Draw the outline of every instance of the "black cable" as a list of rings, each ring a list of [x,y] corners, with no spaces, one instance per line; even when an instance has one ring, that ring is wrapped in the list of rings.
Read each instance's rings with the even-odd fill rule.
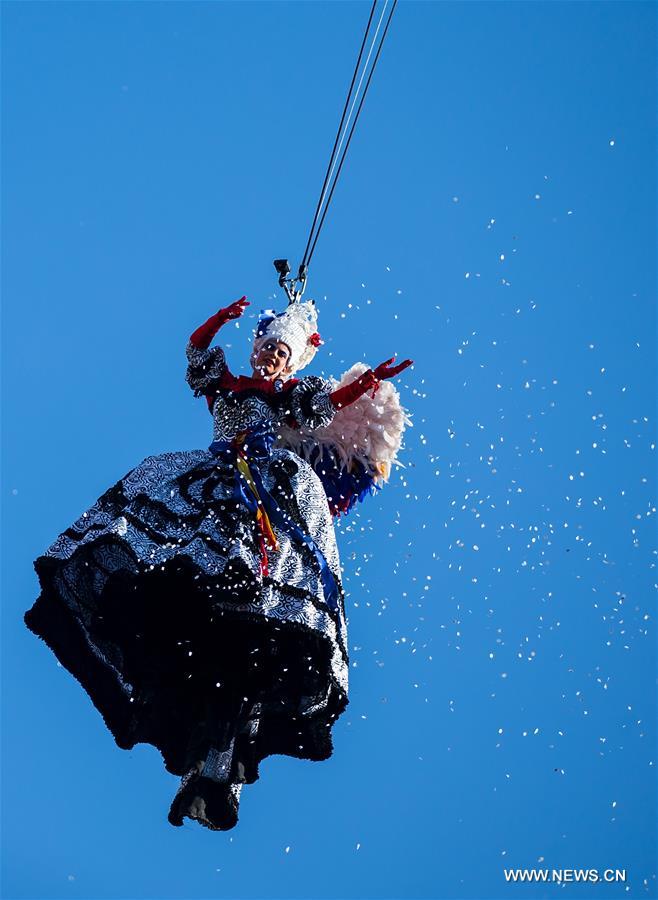
[[[379,57],[390,23],[393,13],[397,4],[397,0],[394,0],[375,56],[358,109],[351,127],[346,144],[343,150],[340,160],[325,207],[316,232],[306,265],[309,266],[333,195],[357,122]]]
[[[304,267],[318,217],[325,196],[325,192],[330,175],[340,137],[356,79],[375,10],[378,0],[374,0],[363,38],[357,61],[338,129],[318,202],[302,260],[300,270]]]

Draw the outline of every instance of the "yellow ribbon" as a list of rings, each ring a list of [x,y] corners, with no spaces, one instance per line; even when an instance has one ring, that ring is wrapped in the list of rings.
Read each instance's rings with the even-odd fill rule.
[[[246,459],[241,450],[237,450],[236,461],[239,472],[241,473],[258,504],[256,516],[266,538],[270,549],[275,550],[279,550],[279,545],[276,536],[272,528],[269,518],[260,498]],[[240,443],[245,443],[243,439]]]

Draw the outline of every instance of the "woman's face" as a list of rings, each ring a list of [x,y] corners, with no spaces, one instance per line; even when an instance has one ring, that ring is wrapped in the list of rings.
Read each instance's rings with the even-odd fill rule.
[[[285,343],[271,339],[265,342],[257,354],[254,364],[254,374],[268,380],[273,380],[278,377],[289,374],[288,366],[291,354],[289,348]]]

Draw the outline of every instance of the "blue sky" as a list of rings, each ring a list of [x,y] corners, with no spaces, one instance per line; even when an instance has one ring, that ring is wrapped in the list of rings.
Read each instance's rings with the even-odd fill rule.
[[[283,301],[270,261],[283,255],[299,262],[369,6],[365,3],[4,3],[3,8],[3,711],[3,896],[15,900],[188,898],[433,898],[656,897],[655,384],[656,221],[655,4],[627,2],[418,3],[401,0],[313,262],[307,294],[318,301],[324,346],[309,371],[338,375],[360,358],[374,365],[396,353],[417,361],[397,382],[413,418],[399,470],[384,491],[338,525],[349,611],[351,704],[335,728],[335,756],[322,764],[275,757],[262,764],[260,781],[243,792],[239,826],[227,835],[166,823],[177,782],[150,745],[120,752],[82,689],[21,622],[38,591],[31,561],[109,486],[150,453],[208,446],[211,420],[183,382],[188,334],[218,308],[247,293],[251,317],[221,333],[233,370],[244,373],[256,310]],[[627,869],[625,885],[509,885],[504,867]]]

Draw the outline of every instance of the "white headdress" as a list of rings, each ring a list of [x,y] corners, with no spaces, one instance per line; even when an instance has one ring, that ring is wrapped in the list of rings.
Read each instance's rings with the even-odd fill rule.
[[[290,348],[291,356],[287,366],[293,371],[300,370],[310,363],[322,342],[317,329],[317,309],[313,300],[292,302],[283,313],[276,314],[274,310],[262,310],[258,322],[253,348],[254,356],[257,355],[264,343],[269,339],[282,342]]]

